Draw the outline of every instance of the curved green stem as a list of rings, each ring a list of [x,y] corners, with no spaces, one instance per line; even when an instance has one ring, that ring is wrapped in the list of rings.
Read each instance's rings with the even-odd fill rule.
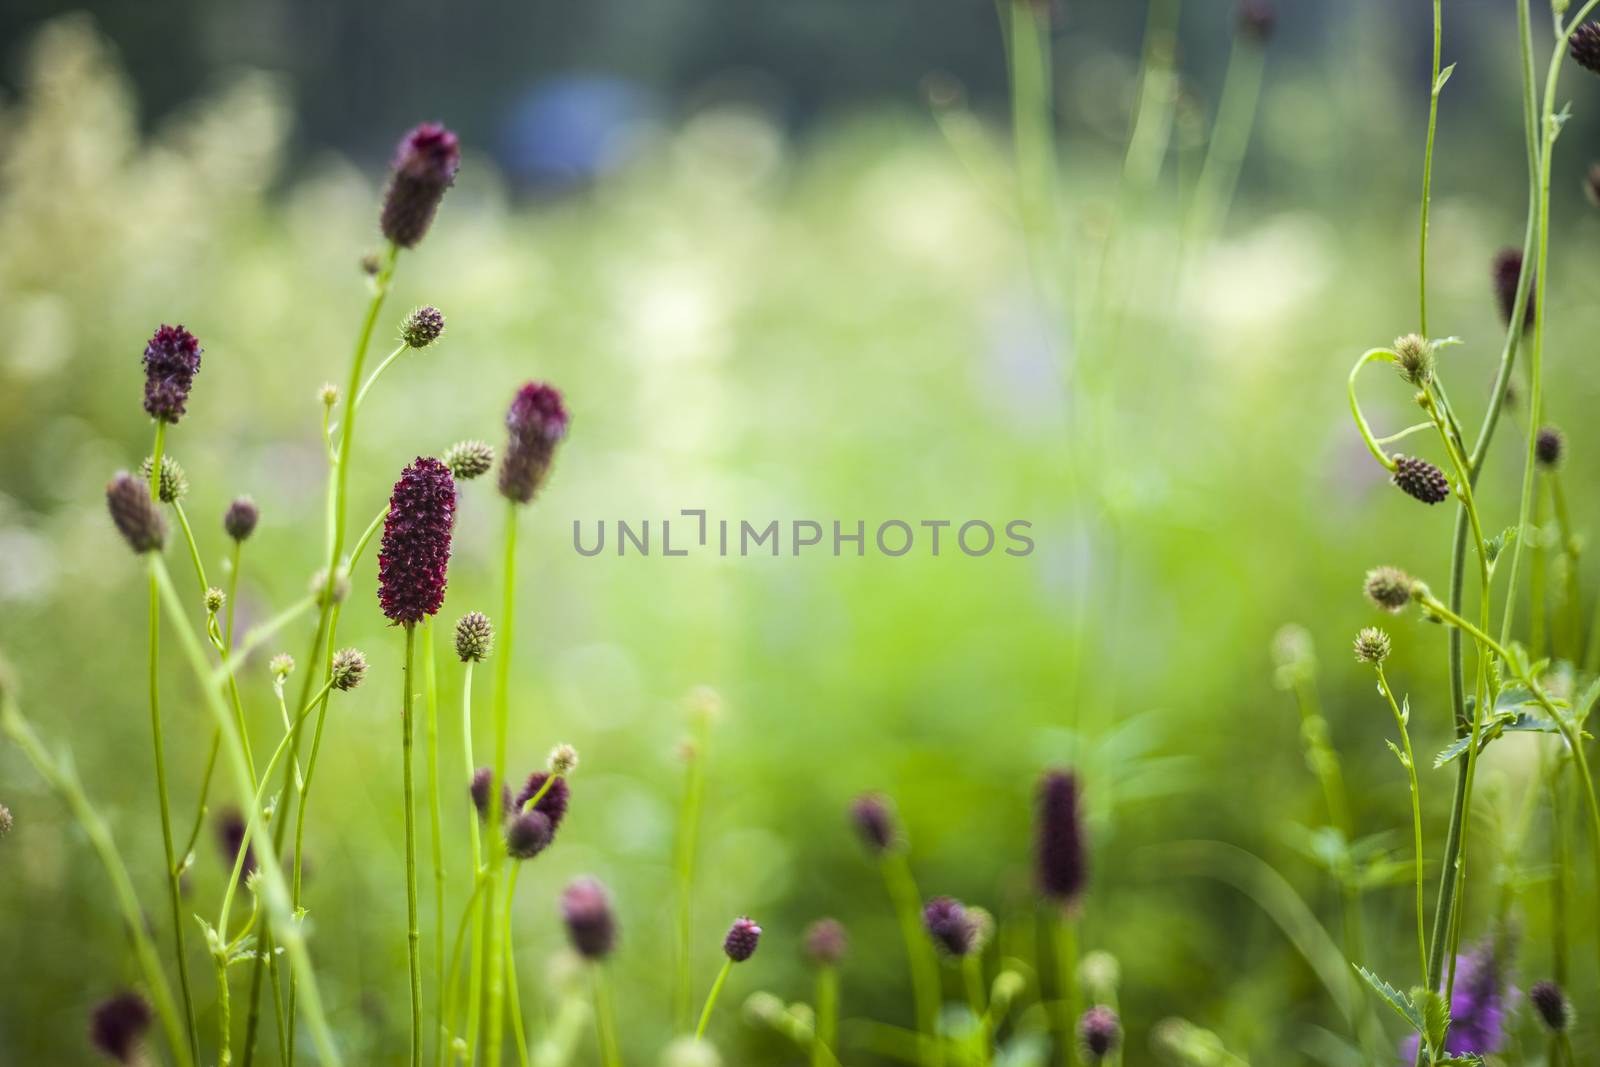
[[[1394,362],[1397,357],[1390,349],[1375,348],[1367,351],[1357,360],[1347,378],[1347,388],[1348,400],[1352,416],[1363,439],[1375,459],[1388,471],[1393,472],[1396,468],[1396,462],[1387,455],[1372,431],[1360,407],[1356,392],[1356,381],[1367,364],[1379,360]]]
[[[733,961],[731,957],[725,959],[714,981],[703,1007],[695,1033],[695,1037],[698,1041],[703,1039],[716,1002],[724,986],[733,966]]]
[[[370,390],[384,372],[409,346],[402,342],[386,357],[361,386],[358,392],[352,410],[359,407]]]
[[[1396,700],[1387,680],[1382,664],[1375,665],[1378,687],[1392,709],[1400,736],[1405,766],[1408,774],[1413,824],[1417,936],[1423,988],[1433,988],[1430,977],[1426,923],[1424,880],[1424,860],[1420,790],[1413,751],[1408,730],[1408,716]]]
[[[597,1041],[602,1067],[621,1067],[622,1062],[620,1054],[616,1030],[615,1012],[609,987],[609,981],[603,964],[597,963],[592,969]]]
[[[489,794],[491,813],[505,781],[505,773],[509,709],[509,669],[514,647],[515,574],[518,506],[508,500],[505,521],[500,653],[496,658],[495,687],[493,702],[494,758]],[[495,890],[505,855],[504,847],[490,847],[489,852],[489,892],[485,902],[489,910],[488,933],[489,938],[487,1034],[487,1062],[490,1067],[499,1067],[503,1053],[505,975],[503,960],[507,947],[497,935],[500,926],[495,917],[496,895]]]

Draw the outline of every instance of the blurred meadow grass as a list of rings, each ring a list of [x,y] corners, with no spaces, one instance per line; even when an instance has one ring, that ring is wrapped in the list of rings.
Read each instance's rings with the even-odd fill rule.
[[[381,330],[419,302],[439,305],[450,323],[442,343],[402,357],[367,407],[352,483],[356,530],[381,508],[400,466],[467,436],[499,442],[501,413],[516,383],[546,377],[566,391],[574,422],[549,489],[524,525],[519,625],[513,662],[512,773],[566,740],[583,753],[569,830],[520,886],[516,934],[530,1012],[563,945],[554,897],[571,875],[596,873],[615,890],[623,931],[617,974],[629,1059],[647,1063],[668,1037],[672,856],[686,693],[712,684],[726,706],[714,725],[695,917],[697,986],[710,979],[727,919],[758,915],[769,940],[729,994],[807,995],[798,935],[811,918],[836,914],[852,931],[844,1018],[908,1022],[903,961],[890,910],[843,817],[853,794],[882,788],[904,816],[921,887],[991,907],[1014,945],[1033,938],[1027,850],[1033,778],[1044,765],[1077,764],[1088,788],[1094,889],[1082,940],[1120,958],[1129,1033],[1181,1013],[1262,1062],[1346,1062],[1337,1000],[1257,900],[1185,864],[1173,841],[1224,840],[1265,860],[1337,931],[1338,891],[1297,842],[1324,821],[1292,697],[1275,686],[1271,641],[1284,622],[1304,624],[1318,647],[1320,693],[1364,833],[1405,832],[1405,782],[1382,743],[1393,725],[1347,645],[1370,614],[1357,589],[1367,566],[1392,561],[1433,581],[1450,516],[1405,502],[1378,478],[1347,421],[1342,382],[1353,354],[1412,327],[1418,114],[1391,103],[1419,85],[1403,48],[1377,46],[1370,16],[1311,63],[1271,65],[1243,191],[1221,236],[1173,284],[1171,254],[1189,137],[1180,111],[1170,172],[1124,223],[1109,296],[1124,318],[1117,345],[1086,370],[1050,336],[1012,211],[922,114],[889,109],[850,116],[794,141],[758,110],[710,107],[655,130],[637,162],[563,200],[525,202],[471,148],[433,234],[400,272]],[[23,92],[0,120],[0,639],[34,723],[72,758],[117,835],[153,915],[162,878],[142,680],[141,581],[104,517],[103,481],[146,454],[138,345],[158,321],[183,321],[206,345],[191,414],[167,442],[194,485],[187,504],[209,566],[221,566],[221,511],[240,492],[262,504],[262,526],[246,550],[239,608],[245,626],[302,594],[322,556],[318,385],[341,378],[364,290],[358,258],[374,248],[378,170],[328,156],[286,164],[294,119],[272,77],[246,73],[147,135],[110,49],[85,19],[64,19],[38,33]],[[352,1062],[373,1062],[406,1028],[397,751],[399,644],[375,608],[371,558],[358,569],[341,639],[372,659],[367,686],[330,710],[320,815],[307,831],[311,941],[340,1040]],[[102,876],[66,813],[13,750],[0,747],[0,796],[18,822],[0,846],[0,1061],[86,1063],[86,1007],[136,975]],[[666,517],[700,506],[715,519],[1031,519],[1032,557],[582,558],[571,549],[572,522]],[[1521,141],[1446,113],[1435,201],[1434,318],[1470,343],[1447,353],[1455,380],[1486,386],[1461,404],[1474,424],[1500,345],[1487,268],[1494,249],[1521,238]],[[1066,65],[1065,228],[1075,275],[1092,269],[1112,206],[1121,136],[1132,69]],[[1600,381],[1582,362],[1598,320],[1589,252],[1597,231],[1570,182],[1557,199],[1550,413],[1570,437],[1574,478],[1593,470],[1587,421]],[[442,622],[498,604],[492,490],[466,488]],[[1399,620],[1391,677],[1412,695],[1419,755],[1448,740],[1441,629]],[[166,680],[175,811],[189,812],[210,731],[188,678]],[[1368,940],[1379,963],[1408,960],[1409,899],[1403,883],[1367,897]],[[725,1012],[713,1031],[731,1063],[797,1062],[800,1056]],[[1510,740],[1488,757],[1481,820],[1505,819],[1494,783],[1528,776],[1533,746]],[[1487,53],[1469,89],[1516,121],[1514,58]],[[1098,411],[1104,440],[1086,483],[1070,479],[1072,410]],[[195,900],[215,900],[227,875],[207,833],[192,877]],[[1515,433],[1501,440],[1485,482],[1514,499]],[[244,672],[256,723],[270,734],[266,656]],[[1003,175],[1007,150],[999,123],[982,124],[975,157]],[[441,720],[456,722],[459,673],[441,650]],[[1424,772],[1430,826],[1444,818],[1446,772]],[[1193,84],[1186,103],[1204,117],[1216,86]],[[443,729],[442,768],[460,765],[454,729]],[[446,841],[452,875],[465,866],[465,842]],[[447,828],[466,792],[447,787]]]

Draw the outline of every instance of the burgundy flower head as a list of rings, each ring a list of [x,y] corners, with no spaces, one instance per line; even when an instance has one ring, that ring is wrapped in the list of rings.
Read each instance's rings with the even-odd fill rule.
[[[166,534],[165,520],[153,499],[147,482],[124,471],[116,474],[108,484],[106,490],[107,505],[114,525],[133,550],[139,554],[161,550]]]
[[[875,855],[880,855],[895,848],[899,840],[899,832],[888,800],[880,794],[868,793],[860,796],[851,804],[850,819],[863,843]]]
[[[444,597],[456,503],[455,483],[448,469],[437,458],[419,457],[405,469],[394,488],[384,526],[379,559],[379,601],[385,615],[396,624],[411,625],[437,613]]]
[[[1492,277],[1496,300],[1502,322],[1509,325],[1515,306],[1516,294],[1523,265],[1523,256],[1519,249],[1506,247],[1495,255],[1492,266]],[[1530,277],[1522,330],[1531,329],[1535,320],[1534,279]]]
[[[562,918],[574,949],[583,957],[590,960],[600,960],[610,955],[615,946],[617,926],[609,895],[603,885],[594,878],[578,878],[568,885],[562,895],[560,903]]]
[[[817,966],[835,966],[843,960],[848,947],[848,938],[844,927],[836,919],[824,918],[813,922],[806,930],[804,938],[805,954]]]
[[[1395,455],[1396,468],[1391,477],[1392,482],[1408,495],[1421,502],[1432,505],[1443,501],[1449,497],[1451,489],[1448,478],[1436,465],[1417,457]]]
[[[258,524],[260,515],[258,507],[248,496],[235,499],[230,505],[224,515],[224,528],[230,538],[237,542],[242,542],[249,538]]]
[[[550,819],[542,812],[536,809],[516,814],[505,827],[505,841],[508,854],[512,857],[521,860],[532,859],[542,852],[552,841],[554,830]]]
[[[1050,770],[1042,776],[1038,791],[1035,852],[1036,872],[1039,889],[1047,899],[1070,907],[1079,900],[1087,882],[1088,868],[1079,798],[1079,788],[1075,775],[1066,770]]]
[[[492,768],[486,766],[476,770],[470,784],[470,796],[481,821],[488,818],[488,798],[493,772]],[[512,800],[509,786],[502,782],[501,795],[502,816],[512,809]]]
[[[1529,991],[1529,998],[1545,1027],[1553,1033],[1560,1033],[1568,1029],[1572,1021],[1572,1010],[1569,1002],[1559,985],[1549,980],[1535,983]]]
[[[177,423],[185,413],[185,406],[196,374],[200,367],[202,350],[195,336],[180,325],[175,327],[162,324],[144,349],[143,360],[146,376],[144,408],[154,418],[169,423]]]
[[[542,382],[529,382],[518,391],[507,413],[508,442],[500,464],[499,489],[503,496],[516,503],[525,504],[531,501],[548,477],[556,448],[568,431],[569,419],[561,393],[554,387]]]
[[[926,930],[937,945],[951,956],[960,957],[967,955],[973,948],[976,940],[977,930],[965,907],[953,898],[941,896],[932,899],[924,907],[923,920]]]
[[[380,223],[383,234],[400,247],[411,248],[417,245],[429,229],[445,192],[452,185],[460,164],[460,148],[456,135],[439,123],[423,123],[409,132],[397,148],[391,179],[382,208]]]
[[[1121,1031],[1118,1015],[1107,1006],[1095,1006],[1086,1011],[1078,1020],[1077,1031],[1081,1045],[1090,1063],[1099,1063],[1107,1057],[1120,1041]]]
[[[761,927],[753,920],[747,917],[741,917],[734,921],[725,937],[723,948],[729,959],[736,963],[741,963],[751,958],[757,949],[762,931]]]
[[[1574,29],[1569,41],[1569,52],[1574,61],[1591,72],[1600,73],[1600,23],[1587,22]]]
[[[567,812],[570,798],[570,790],[565,777],[557,777],[534,806],[533,810],[540,812],[548,818],[552,834],[559,828]],[[513,811],[520,811],[545,785],[550,776],[548,772],[539,771],[531,774],[513,802]]]
[[[124,1064],[133,1064],[144,1034],[152,1023],[152,1011],[144,998],[134,992],[123,992],[103,1001],[93,1009],[90,1021],[89,1037],[93,1045],[106,1056]]]

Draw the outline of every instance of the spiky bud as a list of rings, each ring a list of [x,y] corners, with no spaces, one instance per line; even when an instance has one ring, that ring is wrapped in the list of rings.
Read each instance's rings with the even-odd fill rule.
[[[1121,1033],[1120,1023],[1115,1012],[1106,1006],[1095,1006],[1086,1011],[1080,1018],[1077,1025],[1077,1034],[1086,1057],[1090,1063],[1099,1063],[1107,1057],[1120,1041]]]
[[[552,774],[563,776],[569,775],[579,766],[579,755],[575,747],[569,744],[559,744],[552,749],[547,760],[547,766]]]
[[[332,382],[325,382],[318,390],[318,401],[326,408],[331,408],[338,403],[340,396],[340,388]]]
[[[0,835],[4,835],[10,832],[14,824],[14,818],[9,808],[5,804],[0,804]]]
[[[493,627],[487,616],[480,612],[472,611],[461,617],[455,626],[455,646],[458,656],[462,662],[480,662],[491,653],[493,645]]]
[[[363,273],[369,277],[376,277],[382,269],[382,257],[376,253],[366,253],[358,263]]]
[[[937,946],[944,952],[953,957],[964,957],[974,948],[976,931],[965,907],[953,898],[941,896],[929,900],[923,909],[923,923],[926,930]]]
[[[1265,44],[1271,37],[1276,25],[1276,12],[1270,0],[1241,0],[1238,6],[1236,20],[1238,31],[1242,36],[1257,44]]]
[[[212,586],[207,589],[204,595],[204,607],[208,614],[214,616],[221,611],[225,603],[226,597],[224,591],[218,587]]]
[[[1395,339],[1392,346],[1396,356],[1396,366],[1403,379],[1417,388],[1423,388],[1432,380],[1435,363],[1435,348],[1432,342],[1416,334],[1409,334]]]
[[[332,688],[342,691],[350,691],[360,686],[369,665],[363,653],[354,648],[346,648],[336,653],[332,661],[330,678]]]
[[[393,622],[409,626],[437,613],[444,597],[456,503],[454,481],[448,469],[437,459],[419,456],[402,474],[394,488],[384,526],[379,557],[379,601],[385,615]]]
[[[469,789],[471,799],[481,821],[486,821],[488,817],[488,801],[493,772],[490,767],[481,767],[474,772]],[[501,811],[503,815],[512,809],[512,799],[509,786],[502,782],[501,791]]]
[[[137,554],[156,551],[163,547],[166,533],[166,523],[151,496],[148,483],[124,471],[116,474],[107,485],[106,498],[112,520],[118,531]]]
[[[248,827],[246,819],[238,809],[230,808],[219,813],[216,824],[216,835],[218,847],[223,862],[230,870],[238,860],[242,848],[246,851],[240,870],[242,875],[250,875],[255,869],[256,863],[246,839]]]
[[[272,657],[269,663],[269,672],[274,676],[281,679],[291,673],[296,665],[294,658],[286,653],[281,653]]]
[[[1540,981],[1532,986],[1529,991],[1529,999],[1546,1028],[1553,1033],[1561,1033],[1570,1028],[1572,1020],[1572,1012],[1571,1005],[1561,988],[1554,981]]]
[[[1573,31],[1569,41],[1569,51],[1573,61],[1593,73],[1600,73],[1600,23],[1586,22]]]
[[[508,855],[519,860],[532,859],[542,852],[550,843],[553,837],[553,830],[550,819],[537,809],[516,814],[505,826],[505,842]]]
[[[177,423],[185,413],[186,403],[201,362],[202,349],[194,335],[180,325],[175,327],[162,324],[147,344],[142,357],[146,376],[144,403],[146,412],[161,422]]]
[[[1366,627],[1359,631],[1354,642],[1354,653],[1358,661],[1376,665],[1381,663],[1389,656],[1391,649],[1391,641],[1389,635],[1378,627]]]
[[[556,448],[567,433],[569,419],[561,393],[551,385],[530,381],[519,390],[508,410],[506,420],[508,439],[501,461],[498,482],[501,494],[515,503],[528,504],[548,478]]]
[[[457,481],[468,481],[476,479],[487,472],[493,467],[495,455],[493,448],[485,442],[474,440],[460,442],[450,447],[443,456],[443,461]]]
[[[398,146],[393,165],[393,171],[381,211],[380,224],[384,236],[402,248],[414,248],[428,231],[444,194],[453,183],[460,163],[459,143],[455,134],[438,123],[422,123],[409,132]]]
[[[185,472],[175,459],[169,455],[163,455],[157,495],[162,503],[176,503],[188,494],[189,486]],[[140,476],[147,484],[151,479],[153,457],[147,456],[141,461]]]
[[[724,939],[723,949],[727,957],[735,963],[742,963],[752,957],[757,949],[763,929],[753,920],[748,917],[740,917],[733,922]]]
[[[408,347],[415,349],[424,348],[438,339],[444,331],[445,321],[441,312],[433,306],[424,306],[413,310],[403,321],[401,328],[401,336]]]
[[[1563,457],[1565,445],[1564,435],[1555,427],[1547,426],[1539,430],[1536,436],[1535,453],[1538,464],[1548,470],[1556,468]]]
[[[1039,890],[1046,899],[1065,907],[1074,907],[1080,899],[1087,882],[1088,867],[1077,778],[1069,770],[1049,770],[1041,777],[1038,789],[1035,846],[1035,868]]]
[[[244,496],[235,499],[229,506],[224,516],[223,525],[228,536],[235,541],[242,543],[252,535],[259,521],[260,515],[258,507],[250,497]]]
[[[1506,247],[1496,254],[1492,263],[1492,277],[1496,300],[1502,322],[1509,325],[1515,308],[1516,296],[1523,267],[1523,256],[1518,248]],[[1535,321],[1534,279],[1530,277],[1526,296],[1523,331],[1530,329]]]
[[[1392,474],[1391,481],[1406,494],[1425,504],[1437,504],[1450,496],[1450,483],[1445,474],[1435,465],[1421,458],[1401,455],[1395,455],[1396,467]]]
[[[94,1047],[106,1056],[122,1064],[132,1064],[142,1055],[140,1049],[143,1039],[153,1020],[151,1008],[143,997],[134,992],[123,992],[104,1000],[93,1009],[90,1019],[89,1038]]]
[[[814,964],[826,967],[838,965],[843,959],[849,945],[846,931],[842,924],[832,918],[823,918],[809,924],[804,935],[805,956]]]
[[[1399,613],[1410,603],[1417,586],[1416,581],[1404,571],[1391,566],[1381,566],[1367,571],[1364,582],[1364,593],[1375,606],[1391,613]]]
[[[350,591],[350,584],[348,572],[342,568],[337,571],[334,579],[330,582],[327,569],[319,570],[313,577],[310,584],[310,591],[318,606],[331,603],[338,604],[347,599]]]
[[[868,793],[857,797],[850,807],[850,819],[858,835],[871,854],[882,855],[898,848],[900,841],[899,828],[888,798],[879,793]]]
[[[574,950],[581,956],[592,961],[604,960],[614,950],[617,932],[617,925],[609,894],[603,885],[593,878],[584,877],[575,880],[568,885],[561,896],[560,907],[562,919]]]
[[[533,809],[545,815],[549,821],[552,834],[558,829],[564,820],[570,801],[570,788],[564,778],[541,771],[530,775],[513,801],[513,810],[520,812],[537,796]]]

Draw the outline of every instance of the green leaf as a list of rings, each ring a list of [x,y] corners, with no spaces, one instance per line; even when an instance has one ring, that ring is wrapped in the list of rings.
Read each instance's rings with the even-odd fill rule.
[[[1455,67],[1453,63],[1441,70],[1434,85],[1433,91],[1436,96],[1442,90],[1450,78]]]
[[[1386,739],[1386,744],[1390,750],[1400,762],[1403,768],[1410,769],[1410,761],[1396,743],[1390,739]]]
[[[1419,1009],[1423,1020],[1424,1028],[1423,1035],[1431,1050],[1441,1050],[1444,1046],[1451,1020],[1448,1004],[1440,993],[1421,987],[1416,987],[1411,990],[1412,1001]]]
[[[1471,1053],[1453,1055],[1437,1059],[1433,1062],[1442,1067],[1449,1065],[1456,1067],[1484,1067],[1485,1061],[1481,1056]]]
[[[1352,965],[1357,972],[1378,995],[1387,1003],[1420,1034],[1425,1034],[1424,1020],[1416,1007],[1408,997],[1371,972],[1359,965]]]

